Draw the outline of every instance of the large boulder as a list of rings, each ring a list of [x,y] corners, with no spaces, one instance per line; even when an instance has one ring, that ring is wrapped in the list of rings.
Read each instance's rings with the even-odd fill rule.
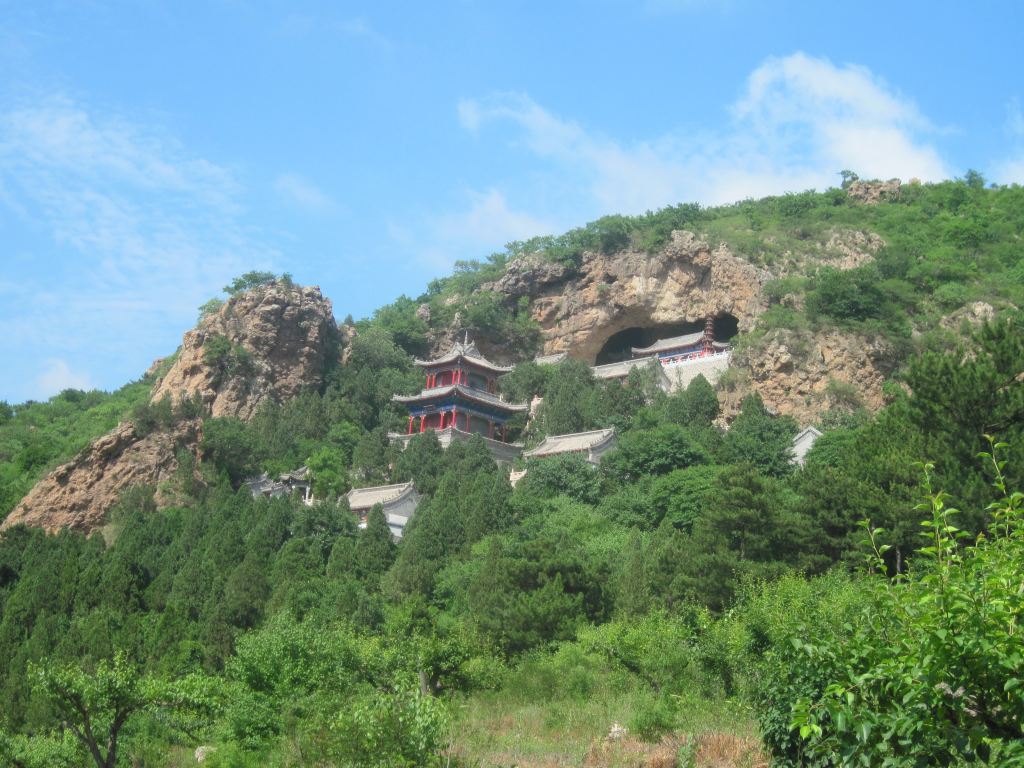
[[[185,334],[177,357],[170,369],[155,385],[152,394],[154,401],[170,395],[175,400],[198,393],[211,415],[250,418],[263,400],[286,401],[305,388],[321,386],[327,367],[339,353],[338,330],[333,317],[331,302],[322,296],[318,287],[287,286],[277,283],[231,297],[217,312],[203,319],[197,327]],[[218,360],[211,352],[230,346],[232,361]]]

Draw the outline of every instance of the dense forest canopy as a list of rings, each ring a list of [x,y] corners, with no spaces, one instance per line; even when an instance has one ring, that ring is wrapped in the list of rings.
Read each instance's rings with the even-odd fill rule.
[[[415,301],[403,297],[362,322],[323,387],[279,404],[267,401],[250,421],[205,417],[200,467],[184,461],[171,483],[175,504],[158,510],[151,487],[126,490],[99,536],[13,527],[0,538],[0,759],[17,766],[188,766],[202,744],[207,766],[486,764],[529,743],[539,752],[566,743],[583,752],[617,720],[639,741],[671,743],[683,765],[704,732],[739,733],[751,762],[762,748],[781,765],[999,763],[1021,761],[1024,663],[1018,636],[1024,419],[1024,257],[1024,189],[990,187],[976,177],[942,184],[904,186],[898,201],[852,206],[843,190],[793,195],[709,209],[686,204],[638,217],[607,217],[563,236],[516,243],[484,262],[462,264]],[[679,227],[718,238],[779,276],[769,290],[803,300],[774,304],[740,346],[773,327],[843,327],[900,341],[889,405],[876,414],[840,397],[821,420],[823,434],[800,467],[790,460],[797,424],[751,395],[725,430],[715,389],[702,377],[669,396],[640,368],[624,383],[596,381],[588,366],[570,359],[551,367],[523,361],[502,383],[511,399],[544,398],[535,419],[514,422],[515,435],[533,446],[547,435],[615,426],[619,444],[596,467],[574,456],[530,460],[515,489],[479,439],[443,450],[432,432],[413,437],[404,453],[386,440],[406,419],[391,395],[419,391],[423,379],[411,361],[459,311],[467,327],[510,338],[529,361],[538,337],[525,305],[506,306],[477,289],[525,252],[577,266],[583,250],[656,249]],[[0,408],[0,498],[7,512],[42,474],[128,415],[156,430],[197,414],[197,405],[147,402],[150,380],[109,393],[66,391],[48,401]],[[351,488],[410,480],[425,497],[399,543],[393,540],[379,507],[359,529],[342,495]],[[800,268],[811,244],[835,225],[877,232],[887,243],[871,264],[844,271]],[[253,498],[241,481],[262,471],[277,473],[308,465],[320,504]],[[996,319],[975,328],[943,325],[940,319],[976,299],[997,307]],[[255,289],[274,277],[251,272],[227,290]],[[512,735],[500,724],[518,716],[542,724]]]

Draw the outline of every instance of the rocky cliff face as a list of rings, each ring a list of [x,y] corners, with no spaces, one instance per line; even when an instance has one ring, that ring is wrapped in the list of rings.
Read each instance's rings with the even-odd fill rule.
[[[75,459],[59,467],[40,481],[1,524],[3,528],[18,524],[42,527],[51,532],[65,527],[88,532],[101,526],[107,512],[117,501],[122,490],[135,485],[145,484],[157,487],[157,503],[166,502],[170,491],[166,486],[178,470],[178,452],[184,450],[195,455],[200,438],[201,421],[179,422],[171,432],[156,432],[143,436],[138,433],[134,424],[126,421],[109,433],[95,440]]]
[[[321,385],[326,370],[338,354],[338,334],[330,303],[317,288],[289,287],[277,284],[231,297],[219,311],[185,334],[179,354],[166,374],[153,386],[152,401],[168,396],[175,400],[198,393],[211,415],[250,418],[265,399],[282,401],[297,395],[302,389]],[[157,504],[169,502],[166,485],[178,470],[178,453],[183,450],[198,458],[202,421],[180,422],[170,430],[141,435],[134,424],[126,422],[96,440],[78,456],[42,479],[4,521],[3,527],[23,523],[53,530],[69,527],[88,532],[102,525],[106,514],[124,489],[141,484],[157,486]]]
[[[720,392],[723,414],[727,420],[738,413],[744,396],[757,391],[767,407],[781,414],[794,417],[802,427],[817,422],[823,412],[835,407],[851,409],[860,407],[878,411],[885,403],[881,387],[893,368],[893,351],[883,339],[869,339],[836,331],[809,333],[775,330],[735,352],[732,359],[733,375],[727,378]]]
[[[762,286],[770,275],[730,252],[724,245],[714,248],[688,231],[675,231],[668,245],[655,255],[628,250],[609,255],[586,253],[578,273],[570,278],[564,267],[527,260],[511,264],[508,273],[492,288],[511,297],[530,295],[533,319],[542,327],[545,355],[568,351],[572,356],[592,363],[611,335],[630,328],[643,328],[702,322],[708,316],[730,315],[737,319],[740,330],[751,330],[758,314],[765,308]]]
[[[156,401],[168,395],[175,399],[198,393],[213,416],[235,416],[248,420],[263,400],[285,401],[305,388],[320,386],[329,363],[338,355],[338,334],[330,301],[322,296],[318,288],[275,284],[231,297],[219,311],[203,320],[198,327],[186,333],[176,360],[166,375],[155,384],[151,398]],[[217,356],[217,344],[226,351]]]
[[[741,334],[755,329],[758,316],[768,307],[763,284],[780,275],[753,265],[724,245],[714,247],[688,231],[676,231],[661,252],[649,254],[629,250],[609,255],[588,253],[575,274],[563,266],[528,256],[511,263],[504,277],[483,289],[500,292],[513,300],[529,296],[533,318],[542,329],[544,354],[563,352],[592,364],[612,335],[630,328],[655,329],[702,322],[707,317],[732,316]],[[883,404],[881,385],[889,372],[891,351],[882,342],[835,331],[817,334],[771,331],[733,356],[733,369],[721,394],[726,418],[735,415],[744,395],[757,391],[770,409],[795,417],[802,425],[817,421],[822,412],[836,405],[863,405],[874,410]],[[849,270],[870,261],[884,243],[873,233],[834,230],[817,253],[793,262],[793,269],[802,270],[818,264]],[[803,297],[790,296],[786,299],[799,303]]]

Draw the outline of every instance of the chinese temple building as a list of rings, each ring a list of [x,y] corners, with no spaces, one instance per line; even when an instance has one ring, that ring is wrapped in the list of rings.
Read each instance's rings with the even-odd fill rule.
[[[249,490],[254,498],[276,498],[289,496],[296,492],[301,495],[303,502],[310,507],[314,502],[312,494],[312,485],[308,468],[304,466],[296,470],[280,474],[276,481],[271,479],[266,473],[245,480],[244,484]]]
[[[635,358],[594,366],[591,369],[595,378],[604,381],[617,381],[624,383],[628,380],[630,373],[636,368],[643,368],[658,360],[656,356],[650,355],[645,357]],[[659,366],[658,375],[658,385],[667,392],[670,388],[671,380]]]
[[[632,352],[636,359],[656,358],[666,370],[670,383],[670,390],[682,388],[699,375],[704,375],[707,380],[714,384],[723,371],[728,367],[730,359],[730,344],[714,340],[713,319],[707,318],[704,331],[660,340],[649,346],[641,348],[633,347]]]
[[[541,458],[572,453],[581,455],[591,464],[595,465],[599,464],[601,457],[616,446],[616,434],[614,428],[610,428],[577,433],[549,436],[533,449],[524,452],[524,458]]]
[[[481,436],[497,461],[512,461],[524,446],[508,442],[506,423],[514,414],[528,411],[528,405],[509,403],[498,395],[498,379],[513,368],[496,365],[485,359],[473,343],[467,340],[456,344],[444,356],[431,360],[416,360],[415,364],[425,371],[425,388],[417,395],[408,396],[394,395],[393,400],[406,406],[410,413],[406,434],[390,434],[391,440],[407,444],[412,435],[434,430],[443,447],[447,447],[453,440]]]
[[[355,489],[350,490],[346,496],[350,509],[359,519],[358,528],[366,528],[368,514],[375,505],[380,504],[393,537],[397,539],[401,538],[403,530],[415,513],[421,498],[410,480],[406,483]]]
[[[821,432],[813,426],[808,426],[796,435],[792,442],[792,457],[791,462],[798,465],[803,466],[807,454],[811,449],[818,438],[822,436]]]

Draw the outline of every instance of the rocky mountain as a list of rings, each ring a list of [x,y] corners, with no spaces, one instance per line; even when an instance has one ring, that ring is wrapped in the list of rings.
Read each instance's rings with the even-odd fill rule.
[[[204,318],[196,328],[186,333],[176,358],[167,373],[153,387],[152,400],[157,401],[166,396],[175,400],[197,394],[213,417],[234,416],[248,420],[265,399],[280,401],[289,399],[305,388],[321,386],[325,372],[338,356],[338,332],[330,302],[317,288],[275,284],[231,296],[218,311]]]
[[[676,230],[663,248],[653,254],[627,249],[610,254],[586,252],[577,271],[532,255],[511,262],[502,278],[479,289],[501,293],[512,303],[528,297],[532,319],[541,327],[544,354],[564,353],[593,364],[614,335],[633,329],[648,334],[669,336],[682,325],[700,326],[707,317],[730,319],[740,334],[751,331],[772,300],[764,294],[767,282],[823,263],[841,270],[854,269],[870,262],[884,243],[875,233],[833,230],[814,253],[774,270],[755,265],[722,243],[713,245],[690,231]],[[737,412],[744,395],[757,391],[770,409],[796,418],[802,423],[812,423],[841,396],[875,410],[883,405],[882,384],[892,369],[890,351],[883,340],[832,330],[821,334],[773,332],[748,345],[732,359],[735,372],[722,392],[723,411],[727,418]],[[800,297],[783,297],[798,302]]]
[[[327,369],[339,359],[338,333],[330,303],[316,287],[301,287],[276,283],[232,296],[215,312],[204,317],[196,328],[185,333],[181,348],[166,373],[153,386],[151,403],[168,398],[175,402],[198,395],[207,414],[249,419],[264,400],[286,401],[305,388],[320,387]],[[100,526],[122,490],[137,484],[155,485],[158,503],[169,501],[164,485],[178,472],[180,451],[199,457],[202,421],[191,418],[151,432],[128,420],[94,441],[76,457],[47,474],[3,521],[3,528],[22,523],[52,530],[68,527],[88,532]]]
[[[410,353],[440,352],[468,331],[487,357],[507,364],[562,351],[591,365],[624,358],[632,347],[701,329],[711,317],[719,339],[734,344],[730,368],[718,383],[723,420],[730,421],[747,395],[756,391],[770,410],[793,417],[802,425],[817,423],[834,407],[877,410],[885,404],[883,387],[914,348],[941,348],[962,338],[965,329],[1020,306],[1017,273],[1012,268],[1016,234],[998,229],[1019,210],[1014,191],[975,189],[959,182],[932,186],[894,181],[851,183],[848,189],[790,195],[711,209],[681,206],[638,217],[608,217],[562,235],[512,245],[507,256],[469,263],[450,278],[439,279],[417,302],[404,297],[372,320]],[[330,302],[316,289],[281,280],[237,291],[186,334],[178,353],[152,370],[151,409],[190,399],[208,416],[250,419],[263,402],[285,402],[306,388],[320,388],[331,365],[346,363],[342,350],[362,326],[336,326]],[[121,489],[138,482],[159,485],[175,474],[182,449],[197,457],[202,423],[179,419],[173,428],[153,431],[125,422],[41,480],[4,522],[88,529],[98,525]],[[985,248],[990,249],[986,270],[1000,263],[1007,269],[991,275],[977,268]],[[964,207],[972,194],[987,206]]]
[[[197,455],[201,431],[201,421],[197,419],[175,424],[171,430],[141,434],[134,423],[128,421],[94,441],[78,456],[54,470],[40,481],[2,523],[3,529],[18,524],[42,527],[52,533],[64,527],[88,532],[103,525],[106,514],[115,503],[124,489],[141,484],[154,486],[157,490],[157,504],[170,500],[165,485],[179,470],[179,450]]]

